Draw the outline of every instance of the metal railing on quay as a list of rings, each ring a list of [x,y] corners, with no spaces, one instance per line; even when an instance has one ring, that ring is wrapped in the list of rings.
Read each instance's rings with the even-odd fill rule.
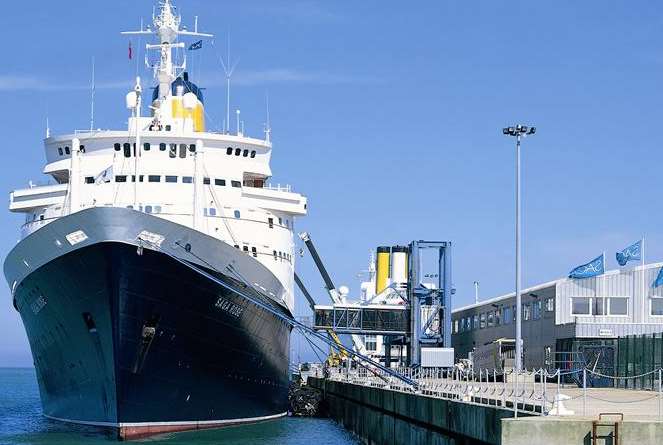
[[[500,374],[494,370],[465,371],[457,368],[416,368],[402,367],[393,370],[417,384],[409,385],[379,370],[363,366],[352,367],[342,366],[316,370],[315,376],[331,380],[416,394],[473,404],[496,407],[513,410],[516,418],[520,412],[532,415],[589,415],[592,401],[625,405],[629,404],[638,409],[634,404],[643,403],[657,398],[657,418],[663,421],[663,369],[659,368],[645,373],[632,376],[611,376],[602,374],[588,368],[564,371],[558,369],[552,372],[545,369],[527,370],[517,373],[511,369]],[[602,396],[592,390],[590,377],[613,380],[614,384],[601,389],[615,389],[622,392],[636,392],[631,390],[620,389],[617,380],[638,379],[652,374],[657,382],[657,391],[639,391],[651,393],[634,399],[624,399],[623,394],[619,396]],[[562,404],[566,401],[574,401],[581,399],[582,412],[569,412]],[[575,387],[579,388],[579,393],[571,396],[564,394],[572,386],[564,381],[570,376],[577,376]],[[646,415],[653,415],[648,410]]]

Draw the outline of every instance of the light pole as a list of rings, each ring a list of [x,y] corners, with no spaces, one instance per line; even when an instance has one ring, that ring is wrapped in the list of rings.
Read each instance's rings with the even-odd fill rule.
[[[517,126],[503,128],[503,134],[509,136],[516,136],[516,348],[515,367],[517,372],[522,371],[522,354],[521,311],[522,307],[521,300],[521,140],[523,136],[535,134],[536,128],[518,124]]]

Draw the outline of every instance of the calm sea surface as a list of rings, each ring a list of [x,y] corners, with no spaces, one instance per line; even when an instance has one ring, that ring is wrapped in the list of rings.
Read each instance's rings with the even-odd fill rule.
[[[34,369],[16,369],[0,368],[0,445],[19,444],[68,445],[112,443],[116,440],[102,431],[95,428],[66,424],[48,420],[41,415],[41,408]],[[331,420],[319,419],[286,418],[255,425],[235,427],[213,430],[179,433],[140,441],[151,445],[164,444],[170,445],[191,444],[214,445],[218,444],[249,445],[265,444],[320,445],[341,445],[358,443],[350,434]]]

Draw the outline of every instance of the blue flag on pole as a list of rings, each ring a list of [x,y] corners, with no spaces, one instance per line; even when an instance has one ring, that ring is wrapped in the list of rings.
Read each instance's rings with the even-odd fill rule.
[[[616,259],[620,266],[625,266],[629,261],[642,259],[642,240],[639,240],[626,248],[620,252],[616,252]]]
[[[188,47],[189,52],[190,51],[202,49],[203,43],[202,39],[198,41],[193,43]]]
[[[573,269],[569,274],[569,278],[588,278],[600,275],[605,272],[605,259],[603,253],[602,255],[587,263],[579,266]]]
[[[653,288],[659,287],[659,286],[663,285],[663,268],[661,268],[657,277],[652,285]]]

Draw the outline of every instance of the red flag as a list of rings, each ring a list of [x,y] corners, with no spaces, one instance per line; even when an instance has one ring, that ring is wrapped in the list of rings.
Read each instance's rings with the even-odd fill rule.
[[[132,58],[132,49],[131,42],[129,42],[128,52],[128,56],[131,61]]]

